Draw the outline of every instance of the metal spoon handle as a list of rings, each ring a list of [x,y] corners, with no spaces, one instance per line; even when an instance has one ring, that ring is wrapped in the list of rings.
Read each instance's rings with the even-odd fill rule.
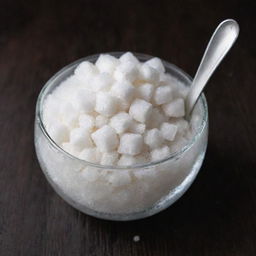
[[[239,27],[236,21],[231,19],[227,19],[220,23],[213,34],[208,44],[200,64],[191,86],[191,87],[186,100],[186,112],[188,117],[193,108],[205,86],[210,77],[229,50],[232,46],[236,39],[239,33]]]

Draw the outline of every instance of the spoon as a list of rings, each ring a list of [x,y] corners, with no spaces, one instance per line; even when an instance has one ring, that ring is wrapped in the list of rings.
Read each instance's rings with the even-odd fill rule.
[[[205,86],[207,82],[217,67],[230,49],[237,38],[239,33],[239,25],[235,20],[231,19],[227,19],[220,23],[213,34],[208,44],[200,64],[193,81],[190,87],[190,89],[185,102],[186,112],[186,118],[187,120]]]

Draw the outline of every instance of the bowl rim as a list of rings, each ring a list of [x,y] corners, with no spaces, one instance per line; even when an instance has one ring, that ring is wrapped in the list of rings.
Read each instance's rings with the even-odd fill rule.
[[[162,159],[156,161],[128,166],[121,166],[103,165],[90,162],[79,158],[67,152],[56,143],[51,137],[47,131],[44,125],[42,115],[43,117],[43,103],[45,98],[49,95],[48,92],[51,87],[54,83],[56,79],[65,72],[75,67],[84,61],[96,61],[98,57],[102,54],[109,54],[116,57],[119,57],[126,52],[117,51],[119,52],[109,52],[90,55],[86,57],[77,60],[65,66],[52,76],[45,84],[41,90],[37,99],[36,106],[36,120],[42,132],[46,138],[51,144],[54,148],[63,154],[72,159],[95,168],[104,169],[118,170],[123,169],[130,169],[149,168],[166,162],[177,158],[190,149],[196,142],[204,130],[207,125],[208,121],[208,110],[206,98],[204,94],[202,93],[198,101],[202,105],[203,115],[202,120],[199,126],[197,127],[195,135],[178,151],[172,153],[166,157]],[[183,78],[187,79],[187,82],[191,84],[192,78],[185,72],[177,66],[162,59],[161,60],[166,68],[167,67],[171,69]],[[131,52],[141,61],[146,61],[150,59],[156,57],[146,54]]]

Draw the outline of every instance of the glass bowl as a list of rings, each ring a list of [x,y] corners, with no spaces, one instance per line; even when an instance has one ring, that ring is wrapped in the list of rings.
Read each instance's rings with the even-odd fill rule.
[[[173,204],[176,200],[180,198],[190,186],[195,178],[202,164],[206,152],[208,137],[208,116],[207,103],[204,95],[201,96],[195,108],[200,114],[200,119],[197,123],[193,137],[177,152],[171,154],[166,158],[159,161],[144,164],[125,167],[115,166],[105,166],[88,162],[77,158],[66,152],[54,142],[46,130],[42,119],[44,99],[64,80],[72,74],[79,63],[86,61],[95,62],[99,55],[93,55],[78,60],[63,68],[48,81],[42,89],[37,100],[34,137],[35,147],[38,159],[41,167],[47,179],[54,189],[65,201],[80,211],[92,216],[103,219],[124,221],[144,218],[155,214],[163,210]],[[190,87],[191,81],[190,76],[174,65],[162,60],[167,72],[178,82]],[[139,60],[144,62],[151,58],[149,55],[133,53]],[[112,52],[108,54],[118,57],[124,52]]]

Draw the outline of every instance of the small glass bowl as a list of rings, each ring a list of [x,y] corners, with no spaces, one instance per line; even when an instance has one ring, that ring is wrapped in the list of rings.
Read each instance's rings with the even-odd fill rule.
[[[72,74],[80,62],[85,61],[95,62],[99,54],[80,59],[63,68],[48,81],[41,91],[37,100],[34,137],[36,153],[41,167],[47,179],[54,189],[64,200],[75,208],[89,215],[103,219],[124,221],[144,218],[155,214],[163,210],[168,207],[181,197],[190,186],[194,180],[202,164],[206,152],[208,137],[208,114],[207,103],[204,95],[201,96],[196,106],[200,111],[200,119],[196,128],[195,135],[177,152],[170,154],[167,158],[154,162],[126,167],[114,166],[105,166],[88,162],[77,158],[66,152],[55,143],[46,130],[42,118],[44,100],[58,85]],[[191,81],[190,76],[174,65],[162,60],[167,72],[178,82],[190,87]],[[144,62],[151,58],[149,55],[133,53],[139,60]],[[124,52],[111,52],[110,54],[116,57],[120,57]]]

